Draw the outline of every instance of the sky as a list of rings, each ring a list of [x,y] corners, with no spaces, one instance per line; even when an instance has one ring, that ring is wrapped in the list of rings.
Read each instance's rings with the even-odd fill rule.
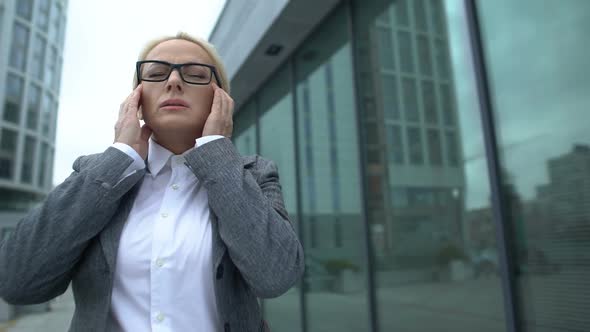
[[[117,119],[119,106],[131,91],[135,65],[139,52],[148,41],[158,37],[176,34],[179,30],[208,39],[226,0],[180,0],[158,1],[154,0],[96,1],[85,1],[71,0],[68,6],[64,59],[58,112],[53,184],[60,184],[72,171],[72,164],[78,156],[102,152],[114,142],[114,126]]]

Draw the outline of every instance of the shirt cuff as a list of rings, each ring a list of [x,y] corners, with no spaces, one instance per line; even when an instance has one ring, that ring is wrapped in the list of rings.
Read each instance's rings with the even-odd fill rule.
[[[123,174],[119,181],[133,174],[137,171],[145,168],[145,162],[140,156],[133,148],[128,145],[124,143],[116,142],[111,146],[125,153],[129,156],[134,159],[133,163],[129,165]]]
[[[196,143],[195,146],[196,148],[205,144],[212,141],[222,138],[224,138],[224,136],[220,135],[209,135],[201,137],[200,137],[196,139]]]

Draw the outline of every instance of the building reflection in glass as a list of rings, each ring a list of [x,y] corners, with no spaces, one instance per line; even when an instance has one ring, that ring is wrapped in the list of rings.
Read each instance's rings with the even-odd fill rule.
[[[464,9],[458,1],[400,1],[377,1],[371,6],[359,1],[353,11],[357,21],[355,35],[358,69],[357,73],[365,131],[366,171],[369,221],[375,261],[375,278],[377,289],[378,317],[381,330],[419,331],[438,330],[471,331],[476,330],[501,331],[505,329],[495,230],[490,213],[489,191],[482,132],[476,97],[462,98],[458,87],[475,85],[465,27]]]
[[[515,249],[518,308],[521,314],[520,327],[523,331],[586,331],[590,325],[589,309],[590,251],[590,133],[588,129],[588,112],[590,108],[590,81],[587,71],[590,55],[590,44],[581,41],[586,40],[590,25],[590,2],[584,0],[552,1],[513,1],[502,0],[493,2],[477,1],[481,18],[486,62],[490,78],[501,166],[506,171],[503,180],[504,195],[509,209],[509,222]]]

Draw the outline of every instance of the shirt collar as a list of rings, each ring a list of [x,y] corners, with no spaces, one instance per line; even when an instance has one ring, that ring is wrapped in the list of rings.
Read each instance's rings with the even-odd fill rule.
[[[175,164],[184,164],[184,155],[190,152],[190,149],[185,152],[181,155],[175,155],[175,154],[159,144],[150,136],[149,142],[147,164],[149,173],[154,177],[158,175],[166,165],[171,166],[171,160],[172,158]]]
[[[149,142],[147,163],[149,172],[152,176],[156,176],[164,167],[170,159],[174,154],[170,151],[160,145],[154,140],[150,138]]]

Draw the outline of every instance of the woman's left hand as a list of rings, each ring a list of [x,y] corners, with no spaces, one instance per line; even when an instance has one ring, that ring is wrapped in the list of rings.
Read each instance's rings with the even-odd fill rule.
[[[212,82],[212,85],[214,89],[214,96],[211,111],[204,125],[202,136],[215,135],[222,135],[230,139],[233,131],[233,115],[234,101],[225,91]]]

